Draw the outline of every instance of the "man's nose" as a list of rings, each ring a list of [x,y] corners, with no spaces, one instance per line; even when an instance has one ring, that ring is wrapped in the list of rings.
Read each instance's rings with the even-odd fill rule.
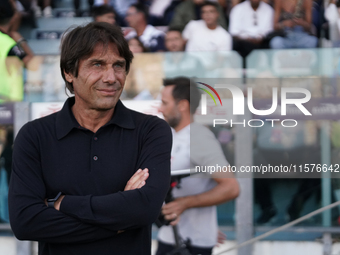
[[[106,83],[112,84],[116,82],[116,76],[115,72],[113,68],[108,68],[105,72],[103,76],[103,82]]]

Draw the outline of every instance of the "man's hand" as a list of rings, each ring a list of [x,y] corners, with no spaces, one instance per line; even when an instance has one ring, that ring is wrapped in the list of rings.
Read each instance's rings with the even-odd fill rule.
[[[145,184],[146,179],[149,177],[148,169],[146,168],[143,170],[139,169],[129,180],[126,185],[124,191],[132,190],[142,188]],[[119,234],[125,232],[125,230],[120,230],[116,233]]]
[[[295,26],[293,25],[295,25],[293,20],[286,20],[282,22],[283,26],[286,27],[290,27],[291,28]]]
[[[61,195],[63,196],[60,196],[56,202],[54,204],[54,208],[59,211],[60,209],[60,205],[62,201],[65,196],[66,195]]]
[[[303,19],[301,18],[294,18],[293,20],[295,24],[301,26],[305,26],[307,22]]]
[[[220,244],[223,244],[226,239],[226,235],[220,230],[218,230],[218,234],[216,247],[219,247]]]
[[[145,184],[146,179],[149,177],[148,169],[146,168],[143,170],[139,169],[129,180],[126,185],[124,191],[132,190],[142,188]]]
[[[60,210],[60,206],[61,202],[65,196],[66,195],[61,195],[58,199],[54,204],[54,208],[59,211]],[[48,206],[47,199],[44,200],[44,201],[46,205],[47,206]]]
[[[165,219],[171,221],[170,224],[171,225],[176,225],[179,221],[179,216],[187,209],[185,201],[185,198],[177,198],[177,199],[171,202],[164,205],[163,204],[162,210],[162,214],[163,214]]]

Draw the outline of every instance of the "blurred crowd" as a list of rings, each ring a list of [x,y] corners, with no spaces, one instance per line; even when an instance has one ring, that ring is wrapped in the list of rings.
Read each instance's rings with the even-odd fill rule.
[[[329,31],[337,31],[339,14],[336,0],[326,3],[322,0],[213,0],[209,1],[203,0],[77,0],[70,1],[62,0],[2,0],[0,7],[0,33],[12,38],[17,45],[17,52],[22,52],[21,57],[28,69],[30,60],[37,60],[33,56],[34,48],[39,48],[41,44],[34,42],[30,45],[30,39],[54,39],[60,40],[67,27],[58,27],[58,21],[68,18],[74,18],[74,22],[88,22],[92,20],[100,22],[107,22],[121,27],[133,53],[150,52],[213,52],[218,52],[218,56],[201,56],[200,62],[188,56],[183,57],[175,54],[164,61],[169,70],[176,67],[176,74],[189,76],[201,69],[200,75],[211,68],[203,63],[208,63],[217,65],[223,61],[220,52],[235,51],[243,58],[243,68],[246,68],[246,57],[255,49],[273,49],[312,48],[321,47],[322,38],[329,36]],[[36,32],[34,38],[31,32],[30,38],[26,38],[19,33],[22,27],[31,26]],[[70,8],[61,8],[66,1]],[[51,44],[50,49],[57,48],[57,44]],[[43,54],[55,54],[59,49],[54,49],[54,53],[48,52]],[[140,61],[135,57],[135,63]],[[205,68],[200,68],[202,62]],[[44,43],[43,48],[49,43]]]
[[[66,13],[68,17],[76,17],[93,16],[95,20],[114,23],[130,31],[127,35],[128,40],[140,41],[143,45],[143,51],[162,51],[171,50],[166,47],[167,31],[178,31],[187,43],[185,49],[187,51],[235,50],[243,57],[247,56],[253,49],[270,48],[274,49],[293,48],[313,48],[319,46],[318,41],[323,31],[328,29],[327,24],[335,24],[339,18],[336,0],[332,0],[325,6],[324,0],[291,0],[287,1],[281,0],[214,0],[210,1],[200,0],[90,0],[86,1],[87,10],[81,9],[81,0],[73,0],[73,12]],[[63,0],[2,0],[10,2],[16,14],[11,21],[11,30],[15,31],[19,28],[21,20],[32,20],[34,26],[34,18],[59,16],[61,12],[53,13],[53,7]]]

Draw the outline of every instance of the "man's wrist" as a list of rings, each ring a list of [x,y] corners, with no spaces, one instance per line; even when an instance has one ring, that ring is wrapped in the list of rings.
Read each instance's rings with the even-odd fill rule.
[[[60,196],[56,202],[54,204],[54,208],[59,211],[60,211],[60,206],[62,201],[65,196],[66,195],[61,195],[63,196]]]
[[[23,43],[27,43],[27,40],[25,38],[21,37],[16,43],[18,44],[16,45],[21,45]]]
[[[182,197],[175,199],[182,204],[184,211],[193,207],[194,207],[194,199],[193,197],[195,196],[185,196],[187,197]]]

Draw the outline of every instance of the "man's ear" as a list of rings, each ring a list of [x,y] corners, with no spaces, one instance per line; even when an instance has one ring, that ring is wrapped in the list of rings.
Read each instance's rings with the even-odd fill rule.
[[[182,99],[184,100],[180,100],[178,103],[178,109],[182,112],[189,111],[190,113],[190,104],[188,100]]]
[[[74,78],[72,74],[66,73],[64,70],[65,80],[66,78],[67,82],[72,83],[73,82],[73,78]]]

